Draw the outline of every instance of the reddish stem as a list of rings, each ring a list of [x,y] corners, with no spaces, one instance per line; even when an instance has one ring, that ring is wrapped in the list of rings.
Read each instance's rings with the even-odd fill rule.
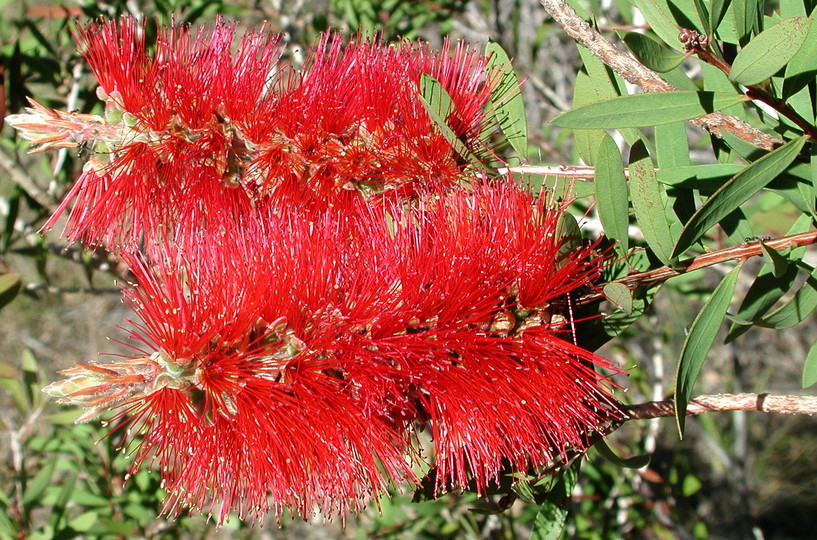
[[[631,291],[640,287],[663,282],[673,277],[703,268],[730,261],[737,261],[762,254],[762,243],[775,250],[780,251],[792,247],[800,247],[817,243],[817,230],[804,233],[782,237],[766,241],[760,241],[743,244],[709,252],[680,262],[674,267],[666,266],[644,272],[634,273],[614,281],[612,283],[621,283],[627,286]],[[594,292],[583,296],[579,300],[579,304],[586,304],[603,298],[603,294],[599,292]]]

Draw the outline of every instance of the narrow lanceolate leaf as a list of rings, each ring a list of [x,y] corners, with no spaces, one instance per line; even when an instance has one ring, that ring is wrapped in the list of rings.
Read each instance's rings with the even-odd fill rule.
[[[597,210],[607,237],[616,242],[616,251],[623,255],[628,251],[629,202],[627,182],[624,172],[624,167],[619,150],[612,138],[604,133],[596,155],[597,159],[596,173],[594,185]]]
[[[728,77],[733,81],[746,86],[758,84],[770,78],[787,64],[795,55],[803,44],[808,33],[810,24],[810,19],[803,17],[797,17],[784,20],[762,32],[748,43],[735,58]]]
[[[778,278],[784,275],[790,265],[789,260],[776,250],[768,246],[765,242],[761,242],[761,248],[765,259],[771,266],[774,277]]]
[[[495,69],[500,79],[490,97],[492,108],[491,112],[508,141],[515,151],[523,157],[527,157],[527,127],[524,103],[519,88],[520,84],[509,57],[502,47],[498,43],[491,41],[486,46],[486,53],[489,57],[489,70],[493,73]]]
[[[711,228],[788,168],[805,144],[806,139],[802,137],[791,141],[762,157],[742,170],[717,190],[695,213],[686,224],[678,238],[671,256],[676,257],[685,251]]]
[[[582,106],[562,114],[553,119],[552,123],[561,127],[577,129],[615,129],[633,127],[655,126],[699,117],[746,101],[744,96],[735,94],[698,91],[670,91],[672,92],[648,93],[624,96]]]
[[[777,329],[782,329],[789,328],[798,324],[811,314],[817,307],[817,268],[809,276],[806,281],[793,297],[776,310],[756,323],[759,326]]]
[[[762,0],[740,0],[738,1],[733,1],[733,18],[738,39],[741,44],[746,44],[746,42],[752,34],[757,32],[760,27],[760,19],[762,16]]]
[[[614,450],[610,447],[604,439],[601,439],[592,446],[603,457],[618,467],[624,468],[639,469],[649,464],[650,460],[650,455],[639,455],[628,458],[622,458],[616,454]]]
[[[685,56],[674,51],[660,44],[659,42],[644,34],[636,32],[630,32],[625,35],[624,42],[642,64],[656,72],[663,73],[673,70],[684,61]]]
[[[710,19],[708,11],[702,0],[691,0],[695,9],[695,13],[697,16],[697,22],[701,25],[700,29],[704,35],[712,35],[712,27],[710,24]],[[688,9],[685,14],[689,13]]]
[[[734,268],[720,283],[694,320],[683,345],[677,371],[675,392],[676,420],[680,435],[683,437],[687,406],[693,388],[708,353],[714,343],[719,329],[729,307],[742,264]]]
[[[659,170],[669,168],[685,167],[690,165],[690,154],[686,131],[686,125],[682,122],[666,124],[656,126],[654,134],[655,138],[655,156]]]
[[[726,0],[711,0],[709,10],[709,25],[710,29],[717,29],[720,24],[725,12]]]
[[[806,247],[792,249],[787,256],[788,265],[784,274],[777,277],[773,274],[771,266],[767,264],[762,267],[754,281],[747,291],[741,304],[733,320],[725,341],[729,343],[749,330],[757,319],[762,318],[791,288],[800,272],[798,267],[795,263],[799,262],[805,254]],[[788,231],[785,236],[803,233],[811,229],[812,217],[803,214]]]
[[[629,167],[630,175],[631,198],[637,223],[643,232],[646,242],[659,259],[666,264],[670,264],[673,240],[666,214],[661,186],[657,180],[653,163],[643,142],[639,141],[631,150],[631,158]]]
[[[816,340],[810,349],[806,358],[803,370],[802,379],[802,387],[807,388],[817,383],[817,342]]]
[[[803,40],[802,44],[788,63],[786,74],[786,78],[811,73],[817,72],[817,21],[816,23],[814,13],[808,20],[808,30]]]
[[[652,30],[666,43],[670,46],[680,51],[683,47],[678,39],[679,29],[666,0],[633,0],[633,3],[643,15]]]
[[[420,100],[432,120],[440,132],[457,153],[465,160],[472,163],[478,162],[478,158],[471,153],[448,125],[448,117],[455,109],[452,99],[440,82],[431,75],[425,73],[420,76]]]

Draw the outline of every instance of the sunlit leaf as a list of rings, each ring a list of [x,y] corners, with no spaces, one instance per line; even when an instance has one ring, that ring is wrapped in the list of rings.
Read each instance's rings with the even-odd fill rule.
[[[450,115],[455,109],[452,99],[441,83],[432,76],[425,73],[420,76],[420,99],[430,117],[440,132],[459,155],[465,160],[472,163],[478,162],[477,158],[471,153],[451,129],[447,122]]]
[[[791,141],[767,154],[748,166],[728,181],[711,196],[705,202],[685,225],[676,242],[672,255],[674,257],[684,252],[713,226],[756,193],[784,171],[794,160],[807,140],[802,137]]]
[[[599,129],[595,130],[573,130],[574,146],[576,151],[583,161],[589,165],[596,165],[598,161],[596,154],[602,138],[605,134],[604,130]],[[598,95],[598,91],[595,87],[595,82],[585,71],[580,71],[577,75],[574,87],[573,106],[575,108],[588,103],[596,102],[604,98]]]
[[[803,43],[809,31],[810,20],[803,17],[798,17],[784,20],[764,31],[751,40],[740,52],[736,57],[729,73],[729,78],[735,82],[747,86],[754,85],[767,80],[785,66],[795,55]]]
[[[752,34],[756,34],[760,27],[763,10],[763,4],[762,0],[732,0],[732,11],[734,19],[736,32],[740,43],[745,44]]]
[[[709,10],[709,21],[710,29],[716,29],[719,27],[725,13],[728,0],[711,0]]]
[[[618,467],[625,468],[638,469],[644,467],[650,463],[650,455],[640,455],[629,458],[622,458],[616,454],[614,450],[610,447],[604,439],[600,439],[592,447],[603,457]]]
[[[791,287],[799,274],[799,270],[796,264],[789,264],[784,274],[779,277],[773,276],[770,265],[764,265],[747,291],[741,304],[735,316],[731,317],[734,321],[727,334],[726,343],[732,341],[750,329],[754,321],[764,316],[786,293]],[[812,222],[810,216],[802,215],[789,230],[786,235],[800,234],[809,230]],[[805,246],[791,250],[787,257],[791,263],[801,260],[806,250]]]
[[[561,114],[552,120],[553,124],[562,127],[577,129],[615,129],[629,127],[653,126],[691,119],[746,101],[744,96],[724,93],[679,91],[647,93],[624,96],[582,106]]]
[[[578,463],[562,471],[560,478],[547,498],[540,506],[534,522],[530,536],[530,540],[557,540],[561,538],[569,507],[567,503],[571,496],[578,478]]]
[[[603,291],[605,298],[620,308],[627,314],[632,314],[633,310],[633,298],[632,291],[625,285],[621,283],[612,282],[605,285],[604,284]]]
[[[660,182],[669,185],[677,185],[697,189],[702,189],[712,192],[722,185],[729,178],[743,170],[744,165],[729,163],[717,163],[713,164],[703,164],[669,167],[660,166],[656,176]]]
[[[629,199],[627,183],[624,171],[624,167],[618,147],[609,135],[604,134],[597,152],[597,163],[594,182],[596,205],[606,236],[616,243],[616,250],[621,254],[628,252],[629,242],[628,232],[629,222]]]
[[[655,127],[655,157],[659,170],[664,168],[689,166],[690,162],[690,155],[686,132],[686,126],[683,121],[674,123],[662,124]]]
[[[772,273],[775,277],[779,277],[783,276],[790,265],[789,261],[776,250],[769,247],[765,242],[761,242],[761,249],[764,257],[769,263],[772,269]]]
[[[802,44],[789,61],[786,72],[786,78],[804,74],[812,74],[817,71],[817,25],[814,21],[816,16],[813,15],[807,19],[807,32],[802,40]],[[792,21],[798,19],[788,19]]]
[[[674,51],[664,46],[644,33],[630,32],[624,36],[624,42],[642,64],[654,71],[661,73],[668,72],[676,68],[685,60],[685,56]]]
[[[633,0],[633,4],[637,7],[642,14],[652,30],[668,45],[680,51],[684,49],[678,38],[679,31],[678,24],[672,15],[671,10],[667,2],[663,0]]]
[[[759,321],[756,321],[756,325],[768,328],[783,329],[792,327],[800,323],[814,311],[817,306],[817,268],[809,276],[801,287],[794,295],[794,296],[777,309]]]
[[[643,143],[639,141],[631,150],[631,155],[629,168],[630,174],[630,194],[637,223],[641,229],[648,244],[657,257],[666,264],[670,264],[673,241],[665,208],[660,185],[657,181],[653,163]]]
[[[486,47],[486,53],[489,57],[488,70],[497,70],[500,77],[498,84],[490,97],[492,105],[491,112],[511,145],[517,153],[523,157],[527,157],[527,124],[523,99],[519,87],[519,80],[514,70],[509,57],[502,47],[494,41],[489,41]]]
[[[684,434],[687,405],[703,364],[709,351],[713,345],[730,304],[740,270],[742,265],[738,265],[722,280],[695,318],[683,345],[677,370],[675,392],[676,420],[680,435]]]

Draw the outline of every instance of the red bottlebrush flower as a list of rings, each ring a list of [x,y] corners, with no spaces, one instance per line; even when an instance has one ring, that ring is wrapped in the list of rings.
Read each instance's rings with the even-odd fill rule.
[[[490,122],[485,112],[499,75],[488,70],[488,59],[460,44],[435,53],[426,46],[406,42],[391,46],[376,40],[343,45],[340,37],[327,34],[312,51],[300,72],[283,60],[279,39],[264,28],[245,34],[234,51],[236,26],[222,22],[196,31],[183,27],[159,28],[153,53],[148,52],[144,27],[131,18],[86,25],[77,32],[79,45],[100,83],[98,94],[105,102],[105,117],[57,112],[35,104],[26,114],[8,117],[40,151],[79,144],[93,152],[86,169],[46,227],[51,227],[70,203],[69,237],[113,248],[119,243],[129,244],[154,234],[157,227],[173,227],[184,220],[188,228],[207,228],[204,216],[275,200],[302,199],[302,203],[343,207],[355,196],[368,196],[392,189],[409,196],[432,186],[449,186],[473,175],[465,172],[468,158],[461,157],[432,121],[418,96],[421,74],[434,76],[451,97],[453,108],[445,119],[455,136],[475,155],[492,151],[481,138]],[[192,205],[196,212],[181,211]]]
[[[421,193],[411,202],[388,196],[377,206],[355,198],[344,212],[298,206],[261,205],[205,234],[179,230],[167,232],[171,240],[150,245],[145,256],[125,255],[139,283],[125,292],[142,322],[134,323],[135,358],[74,368],[67,380],[51,386],[48,393],[88,408],[86,419],[108,408],[120,408],[119,418],[136,433],[135,466],[156,461],[169,491],[168,510],[187,505],[215,515],[220,523],[234,510],[242,517],[261,518],[268,510],[279,515],[286,508],[305,515],[315,507],[329,514],[358,509],[392,482],[417,481],[411,465],[417,461],[414,423],[427,424],[432,433],[438,490],[475,487],[481,493],[503,473],[528,472],[587,445],[588,435],[619,415],[617,404],[593,366],[611,368],[604,360],[561,339],[565,319],[549,316],[552,298],[587,283],[597,272],[591,249],[578,249],[559,257],[555,227],[563,208],[507,182],[480,182],[471,187]],[[529,283],[525,274],[538,266],[539,283]]]

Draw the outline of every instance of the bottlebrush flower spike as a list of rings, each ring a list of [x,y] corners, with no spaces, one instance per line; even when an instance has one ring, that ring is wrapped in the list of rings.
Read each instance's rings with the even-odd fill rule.
[[[473,155],[491,154],[491,147],[482,139],[489,122],[486,110],[499,75],[488,68],[488,59],[458,43],[435,54],[425,45],[406,42],[391,46],[376,40],[343,45],[340,36],[328,34],[307,55],[308,60],[300,71],[282,59],[283,48],[278,37],[264,28],[244,34],[234,51],[236,26],[219,20],[214,26],[195,30],[185,27],[159,28],[154,52],[149,54],[143,25],[129,18],[87,25],[76,33],[79,46],[99,82],[98,94],[105,104],[105,117],[52,111],[35,103],[27,113],[8,118],[39,151],[78,144],[92,152],[89,164],[46,226],[51,227],[71,203],[68,237],[108,246],[137,243],[160,227],[172,227],[184,220],[191,229],[212,226],[205,216],[245,209],[267,200],[302,198],[305,203],[343,207],[349,199],[397,189],[408,196],[431,185],[451,185],[469,176],[466,161],[439,131],[418,98],[421,74],[435,76],[451,97],[453,109],[445,120],[453,132]]]
[[[573,450],[585,449],[591,433],[621,413],[597,367],[613,368],[605,361],[563,339],[565,320],[549,302],[557,295],[582,286],[595,276],[598,261],[589,247],[558,256],[562,241],[554,232],[563,207],[507,182],[482,182],[469,187],[424,192],[411,202],[387,195],[379,206],[357,199],[343,212],[291,204],[287,213],[274,204],[261,205],[234,221],[225,220],[207,235],[168,231],[170,240],[149,245],[145,255],[125,255],[138,283],[125,291],[141,321],[133,325],[134,358],[70,369],[67,380],[48,387],[52,396],[87,407],[86,419],[109,405],[132,436],[135,468],[146,462],[159,464],[168,494],[167,510],[193,507],[224,521],[233,510],[250,520],[287,509],[304,515],[316,508],[329,515],[359,509],[393,482],[419,482],[413,468],[424,456],[417,452],[416,427],[427,426],[433,437],[432,465],[436,465],[436,490],[475,489],[482,493],[503,474],[540,469]],[[541,283],[528,283],[523,274],[538,265]],[[522,294],[541,303],[520,305]]]

